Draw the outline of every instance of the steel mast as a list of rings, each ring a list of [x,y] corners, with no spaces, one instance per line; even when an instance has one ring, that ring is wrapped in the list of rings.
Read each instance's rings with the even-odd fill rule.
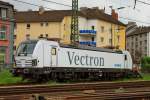
[[[78,23],[78,0],[72,0],[72,11],[71,24],[71,31],[70,40],[72,45],[77,46],[79,43],[79,36]]]

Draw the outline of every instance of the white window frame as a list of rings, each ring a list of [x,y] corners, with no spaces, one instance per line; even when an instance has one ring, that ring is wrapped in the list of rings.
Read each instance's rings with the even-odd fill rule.
[[[6,40],[7,36],[6,37],[6,26],[2,26],[5,27],[3,30],[1,26],[0,30],[0,34],[5,34],[5,38],[2,39],[1,37],[0,40]],[[5,29],[5,30],[4,31],[4,29]]]
[[[1,8],[1,16],[2,18],[6,18],[7,16],[7,9],[3,8]]]

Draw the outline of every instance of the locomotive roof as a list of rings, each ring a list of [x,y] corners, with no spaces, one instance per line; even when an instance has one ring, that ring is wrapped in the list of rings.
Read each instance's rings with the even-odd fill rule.
[[[109,49],[97,47],[88,46],[84,45],[75,46],[69,45],[60,44],[60,47],[68,48],[79,49],[86,50],[99,51],[104,52],[115,53],[122,54],[122,51],[121,50],[117,51],[113,50],[114,49]]]
[[[76,46],[70,45],[59,44],[61,48],[62,47],[66,48],[79,49],[85,50],[98,51],[104,52],[115,53],[122,54],[122,51],[121,50],[117,51],[113,50],[114,49],[109,49],[97,47],[88,46],[84,45],[80,45]],[[39,41],[37,40],[28,40],[27,42],[27,40],[21,43],[34,43]]]

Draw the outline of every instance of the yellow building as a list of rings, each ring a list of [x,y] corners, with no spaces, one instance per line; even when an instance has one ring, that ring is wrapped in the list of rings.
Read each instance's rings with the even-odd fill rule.
[[[42,13],[39,13],[39,11],[16,12],[15,16],[16,22],[15,35],[16,37],[15,42],[15,46],[18,46],[19,43],[27,39],[37,39],[40,37],[45,37],[51,39],[60,41],[61,43],[68,44],[70,43],[71,23],[71,10],[56,10],[54,11],[46,11]],[[122,23],[110,15],[104,13],[104,11],[100,10],[97,8],[93,8],[89,9],[84,7],[83,9],[82,7],[79,13],[79,40],[80,44],[89,45],[100,47],[119,47],[119,49],[125,49],[125,30],[126,26]]]

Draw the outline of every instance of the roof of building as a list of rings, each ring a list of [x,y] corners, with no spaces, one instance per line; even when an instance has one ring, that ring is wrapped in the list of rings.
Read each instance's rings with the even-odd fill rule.
[[[26,11],[16,12],[15,15],[16,22],[20,23],[27,22],[47,22],[45,21],[54,22],[61,22],[65,16],[70,16],[72,15],[72,11],[70,10],[54,10],[50,11],[46,11],[42,14],[39,14],[39,11]],[[79,11],[79,16],[86,17],[88,19],[98,19],[102,20],[116,24],[126,26],[126,25],[121,22],[120,21],[113,18],[112,16],[105,13],[100,10],[98,10],[87,8],[89,9],[87,9],[83,12],[84,11]]]
[[[1,1],[0,0],[0,5],[12,6],[13,8],[13,5],[7,2]]]
[[[138,35],[140,34],[149,33],[150,31],[150,26],[146,27],[138,27],[131,33],[126,36],[129,37],[134,35]]]

